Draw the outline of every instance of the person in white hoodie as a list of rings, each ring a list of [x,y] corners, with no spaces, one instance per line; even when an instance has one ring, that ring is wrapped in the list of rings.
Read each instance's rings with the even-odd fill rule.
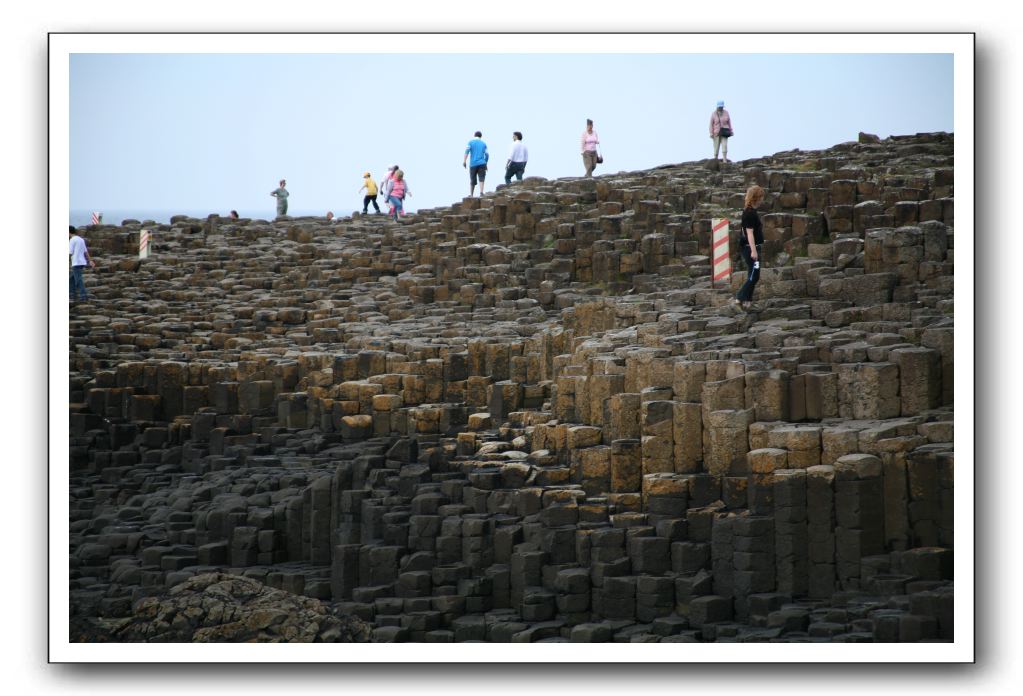
[[[389,199],[391,191],[393,187],[395,174],[399,169],[398,164],[389,168],[387,173],[381,181],[379,185],[380,192],[385,202]],[[394,211],[392,206],[388,211],[388,215],[392,215]]]

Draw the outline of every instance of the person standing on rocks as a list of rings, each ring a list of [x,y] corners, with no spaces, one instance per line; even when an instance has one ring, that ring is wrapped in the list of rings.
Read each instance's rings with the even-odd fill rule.
[[[584,177],[591,177],[594,169],[598,162],[598,146],[600,143],[598,134],[593,130],[593,121],[590,119],[586,119],[586,128],[581,138],[581,152],[585,169]]]
[[[484,184],[489,156],[486,143],[482,139],[482,131],[475,131],[473,140],[469,141],[463,157],[463,169],[468,159],[470,176],[470,198],[474,193],[478,178],[480,189],[480,197],[484,195]]]
[[[379,187],[385,202],[389,200],[390,193],[392,188],[395,174],[399,169],[399,165],[395,165],[390,167],[380,183]],[[393,209],[389,208],[388,215],[393,214]]]
[[[505,183],[510,185],[512,176],[516,177],[518,181],[522,180],[524,171],[528,160],[528,149],[522,142],[522,133],[517,131],[513,133],[513,141],[508,160],[506,164]]]
[[[279,187],[269,194],[277,198],[276,208],[278,217],[283,216],[287,214],[289,192],[285,189],[286,182],[283,178],[279,183]]]
[[[733,301],[735,305],[744,309],[751,309],[754,291],[760,275],[761,257],[761,249],[763,242],[763,226],[756,209],[763,200],[766,192],[758,185],[753,185],[747,189],[745,196],[744,209],[741,220],[741,229],[739,241],[740,252],[748,270],[747,278]]]
[[[96,265],[89,253],[85,240],[78,235],[74,226],[69,225],[69,248],[71,271],[69,278],[69,301],[73,303],[77,299],[84,301],[90,299],[84,285],[83,270],[87,265],[95,269]]]
[[[402,170],[396,170],[394,176],[387,202],[391,205],[392,219],[397,222],[399,214],[404,216],[403,203],[404,197],[412,195],[404,178],[404,174]]]
[[[369,172],[364,172],[364,184],[359,190],[360,193],[364,188],[366,191],[363,201],[363,215],[368,214],[368,207],[371,202],[377,214],[382,214],[376,199],[378,194],[377,184],[373,180]]]
[[[714,145],[714,159],[718,160],[719,149],[723,149],[723,162],[729,162],[727,157],[728,151],[728,140],[734,133],[730,119],[729,113],[725,110],[723,101],[718,101],[714,112],[712,112],[710,123],[710,136]]]

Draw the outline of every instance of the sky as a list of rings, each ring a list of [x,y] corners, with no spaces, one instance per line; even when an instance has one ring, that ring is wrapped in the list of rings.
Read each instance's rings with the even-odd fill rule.
[[[608,54],[588,53],[404,54],[70,53],[69,94],[70,210],[143,210],[225,214],[232,208],[249,217],[273,217],[276,201],[268,194],[285,177],[291,214],[349,214],[361,206],[362,175],[368,170],[378,182],[392,163],[403,168],[412,194],[405,205],[411,210],[451,205],[469,193],[468,172],[461,167],[467,141],[480,129],[491,155],[486,191],[501,183],[513,131],[522,131],[530,155],[525,175],[556,178],[583,174],[578,142],[587,118],[593,118],[605,161],[597,175],[707,158],[713,153],[707,122],[718,100],[724,100],[736,133],[729,143],[730,159],[747,159],[792,149],[820,149],[857,138],[860,130],[882,136],[953,130],[953,56],[949,53],[720,54],[702,53]]]

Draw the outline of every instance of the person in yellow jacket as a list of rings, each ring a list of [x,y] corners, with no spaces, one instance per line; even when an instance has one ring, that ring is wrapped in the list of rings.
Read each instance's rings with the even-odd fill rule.
[[[364,185],[359,189],[360,193],[364,188],[367,192],[363,201],[363,215],[367,214],[369,204],[372,202],[377,214],[382,214],[376,199],[378,194],[377,184],[372,178],[370,172],[364,173]]]

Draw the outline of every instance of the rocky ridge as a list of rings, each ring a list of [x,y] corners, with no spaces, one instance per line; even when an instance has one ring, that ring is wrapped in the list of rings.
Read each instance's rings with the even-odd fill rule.
[[[938,133],[859,142],[735,163],[695,162],[584,179],[527,180],[447,208],[420,211],[396,224],[378,218],[245,220],[174,218],[169,226],[136,221],[84,230],[102,269],[86,281],[98,301],[73,306],[69,328],[71,605],[73,620],[133,621],[120,640],[161,640],[152,599],[174,586],[229,572],[366,620],[378,641],[902,641],[951,639],[953,516],[953,137]],[[710,286],[710,219],[735,216],[749,183],[764,185],[765,258],[755,311],[743,313],[728,304],[742,273],[725,289]],[[140,262],[133,254],[142,228],[154,232],[155,257]],[[280,639],[267,632],[231,635],[227,640]]]

